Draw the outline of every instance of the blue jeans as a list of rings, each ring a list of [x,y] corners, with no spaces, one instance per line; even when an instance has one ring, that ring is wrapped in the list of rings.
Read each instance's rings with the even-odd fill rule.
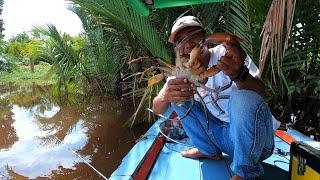
[[[228,108],[230,123],[221,121],[208,112],[207,111],[208,123],[207,122],[206,115],[202,104],[196,101],[193,106],[190,100],[181,105],[172,104],[174,109],[181,118],[185,115],[187,110],[191,107],[191,112],[184,118],[181,121],[183,127],[190,139],[191,144],[199,149],[200,152],[206,155],[213,156],[222,151],[232,157],[231,171],[235,174],[245,178],[257,177],[263,174],[263,168],[261,162],[272,154],[274,146],[274,141],[271,112],[261,96],[254,92],[249,90],[236,90],[231,95],[229,101]]]

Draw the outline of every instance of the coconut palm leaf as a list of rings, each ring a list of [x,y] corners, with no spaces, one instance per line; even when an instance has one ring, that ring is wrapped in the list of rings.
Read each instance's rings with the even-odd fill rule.
[[[65,34],[61,35],[57,29],[54,25],[49,24],[47,27],[37,27],[36,26],[35,31],[40,33],[50,38],[49,41],[51,48],[52,46],[51,53],[52,53],[51,57],[53,57],[55,61],[52,68],[56,69],[57,73],[59,77],[59,91],[61,87],[62,86],[62,84],[67,92],[67,83],[73,78],[78,77],[77,75],[79,72],[78,61],[79,63],[79,57],[72,47],[71,45],[72,45],[71,37]]]
[[[271,51],[271,65],[275,64],[278,74],[280,74],[283,57],[288,46],[288,41],[291,30],[295,6],[295,0],[286,0],[284,1],[274,0],[271,5],[262,31],[263,36],[260,55],[260,61],[259,66],[260,74],[263,72],[265,61],[269,52]],[[275,74],[275,70],[276,69],[272,68],[272,73],[276,83]],[[276,59],[276,63],[272,62]]]
[[[211,3],[209,4],[200,5],[194,6],[192,8],[192,13],[201,20],[202,24],[203,24],[206,31],[206,32],[210,33],[224,31],[221,20],[222,15],[225,9],[225,4],[223,3]]]
[[[114,47],[114,53],[121,57],[120,63],[139,57],[137,56],[150,56],[159,57],[167,62],[170,58],[168,52],[160,36],[149,19],[146,17],[142,17],[138,14],[128,5],[126,1],[122,0],[110,1],[112,0],[98,0],[94,1],[76,0],[72,0],[74,6],[79,7],[89,15],[89,18],[93,19],[95,26],[92,28],[97,30],[98,26],[102,26],[104,37],[104,44],[109,45],[106,47]],[[156,92],[147,90],[145,88],[141,88],[141,84],[137,85],[138,82],[133,82],[131,83],[133,90],[134,88],[132,95],[137,97],[142,96],[140,104],[137,109],[131,121],[134,122],[137,115],[145,105],[144,102],[145,99],[151,99]],[[97,49],[91,52],[93,54],[98,54],[102,51]],[[138,64],[138,72],[139,71],[143,71],[143,66]],[[128,69],[123,69],[124,73],[122,74],[127,74]],[[88,32],[89,42],[93,42],[90,37]],[[137,87],[142,89],[135,90]],[[120,58],[114,58],[115,60]],[[134,72],[134,74],[137,70],[137,68]],[[84,24],[84,26],[88,24]]]
[[[236,34],[238,36],[242,39],[242,43],[241,43],[243,48],[247,53],[250,57],[253,57],[253,51],[254,53],[253,46],[252,47],[253,42],[251,32],[251,24],[248,12],[249,12],[249,6],[247,0],[239,0],[235,1],[228,1],[224,18],[225,24],[224,22],[223,29],[228,32]]]
[[[101,23],[106,31],[112,33],[120,38],[121,36],[127,40],[125,42],[133,43],[135,37],[153,56],[162,58],[169,61],[169,56],[167,51],[160,38],[156,31],[150,23],[146,17],[142,17],[129,6],[126,1],[122,0],[72,0],[74,3],[79,5],[86,10],[94,15]],[[131,51],[136,50],[136,47],[131,47]]]
[[[72,11],[79,17],[82,22],[85,32],[84,37],[85,35],[87,41],[82,53],[82,60],[85,65],[82,70],[89,83],[97,85],[101,92],[111,92],[118,93],[117,90],[120,72],[124,64],[129,58],[129,52],[122,49],[121,43],[120,43],[118,38],[113,34],[103,30],[102,26],[98,20],[93,16],[87,12],[82,8],[78,6],[70,5],[69,8]]]
[[[294,14],[292,22],[290,37],[287,44],[285,43],[287,34],[288,34],[287,24],[290,19],[287,19],[287,15],[283,15],[285,19],[283,25],[279,25],[279,21],[273,23],[274,27],[278,23],[278,28],[273,27],[274,33],[270,31],[270,35],[274,34],[274,45],[269,47],[269,54],[264,55],[268,63],[265,63],[263,76],[264,76],[269,88],[268,89],[270,93],[269,104],[274,107],[278,106],[277,111],[281,112],[276,117],[286,121],[290,121],[293,114],[303,125],[303,121],[310,121],[306,118],[315,119],[316,115],[313,113],[318,106],[319,105],[312,100],[319,99],[318,82],[320,75],[320,18],[319,13],[320,9],[320,1],[296,1]],[[286,51],[282,50],[283,58],[279,58],[275,56],[282,55],[276,50],[281,47],[278,42],[278,32],[280,32],[279,27],[284,28],[282,38],[281,37],[283,50],[287,47]],[[281,12],[280,15],[273,15],[276,17],[281,17]],[[270,40],[266,43],[273,43]],[[298,124],[295,128],[299,128]],[[319,124],[317,121],[315,124]]]

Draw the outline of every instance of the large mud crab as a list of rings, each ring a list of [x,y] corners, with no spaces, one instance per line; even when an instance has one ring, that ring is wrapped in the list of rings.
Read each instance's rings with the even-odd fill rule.
[[[199,74],[194,74],[194,69],[197,69],[204,65],[200,62],[200,58],[202,49],[205,45],[212,44],[220,44],[223,42],[228,41],[232,38],[240,42],[240,38],[235,35],[223,32],[217,32],[219,33],[214,33],[208,36],[197,44],[192,50],[190,54],[190,58],[181,58],[178,51],[176,49],[176,62],[175,66],[166,63],[160,60],[159,59],[160,63],[165,65],[165,67],[161,67],[164,71],[167,76],[174,76],[178,78],[186,78],[197,86],[199,86],[206,90],[210,92],[214,92],[218,89],[211,89],[203,85],[204,80],[209,77],[213,76],[220,72],[216,65],[209,68],[204,67],[206,70]],[[165,76],[157,75],[148,80],[148,85],[151,86],[161,81]],[[186,39],[181,42],[182,43],[187,40],[188,36]]]
[[[215,65],[209,68],[200,66],[204,66],[200,61],[202,50],[205,45],[212,44],[220,44],[224,42],[228,41],[232,38],[240,43],[240,38],[235,35],[223,32],[218,32],[220,33],[215,33],[208,36],[197,44],[192,50],[190,54],[190,58],[184,58],[180,57],[179,53],[176,49],[176,62],[175,66],[167,64],[160,60],[162,64],[166,66],[165,68],[161,67],[165,72],[166,76],[173,76],[177,78],[187,78],[189,82],[193,83],[197,86],[202,88],[209,92],[209,93],[205,95],[209,95],[213,106],[215,108],[222,114],[225,113],[220,107],[217,102],[218,100],[223,99],[227,99],[230,97],[227,95],[219,95],[219,93],[227,89],[232,85],[232,81],[228,84],[224,86],[220,87],[208,88],[205,84],[207,78],[215,75],[220,72],[220,69]],[[152,78],[148,80],[148,85],[151,86],[161,81],[165,77],[162,75],[157,75]],[[203,97],[196,91],[197,95],[200,97],[200,101],[205,107],[205,111],[207,111],[205,102],[203,101]],[[199,74],[195,74],[194,70],[201,68],[206,69]],[[188,41],[188,37],[187,37],[179,43],[178,46]],[[179,119],[181,119],[188,115],[191,110],[191,107],[186,114]]]

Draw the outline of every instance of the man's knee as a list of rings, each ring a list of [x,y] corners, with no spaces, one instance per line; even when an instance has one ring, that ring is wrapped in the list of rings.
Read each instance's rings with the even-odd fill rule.
[[[241,89],[242,90],[237,90],[232,92],[230,98],[229,103],[229,107],[231,111],[236,110],[244,109],[251,110],[256,110],[257,107],[263,102],[263,98],[257,93],[253,91],[249,90]],[[254,108],[256,109],[251,109]]]
[[[270,110],[266,103],[263,100],[261,96],[256,93],[252,91],[246,90],[238,90],[233,93],[229,108],[231,130],[233,138],[240,138],[247,137],[247,140],[252,142],[258,140],[256,139],[265,141],[272,137],[272,118]]]

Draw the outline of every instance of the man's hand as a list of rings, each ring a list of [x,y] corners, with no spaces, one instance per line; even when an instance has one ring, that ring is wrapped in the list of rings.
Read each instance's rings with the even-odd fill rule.
[[[245,51],[241,48],[240,43],[233,38],[232,38],[228,41],[223,43],[222,45],[226,48],[226,52],[224,56],[223,55],[219,61],[218,60],[217,67],[220,69],[227,75],[231,78],[236,78],[238,75],[241,68],[244,64],[244,61],[246,57],[246,55]]]
[[[172,79],[167,82],[167,86],[164,91],[162,95],[165,102],[182,102],[191,99],[194,95],[194,84],[190,83],[187,79],[183,78],[175,78],[177,79]]]

